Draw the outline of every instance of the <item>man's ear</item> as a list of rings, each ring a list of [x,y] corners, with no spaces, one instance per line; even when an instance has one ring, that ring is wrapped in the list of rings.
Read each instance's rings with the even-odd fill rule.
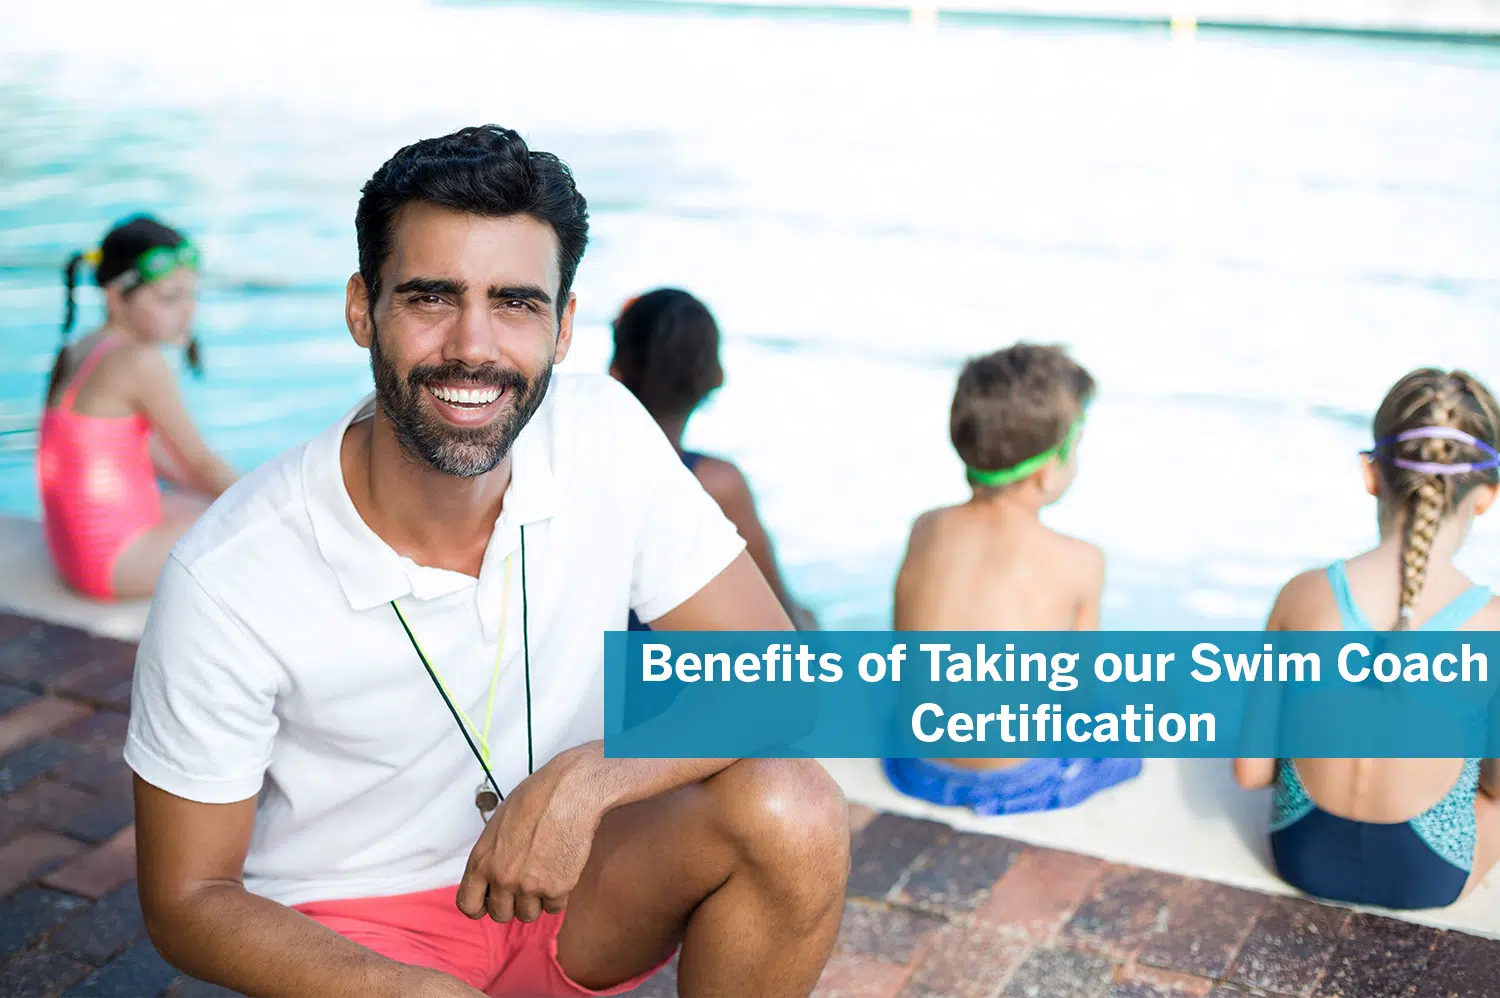
[[[553,361],[554,365],[562,363],[566,357],[571,346],[573,335],[573,326],[577,303],[576,295],[570,292],[568,300],[559,317],[559,326]]]
[[[374,327],[366,284],[358,272],[350,277],[346,287],[346,323],[353,339],[361,348],[370,349],[374,339]]]

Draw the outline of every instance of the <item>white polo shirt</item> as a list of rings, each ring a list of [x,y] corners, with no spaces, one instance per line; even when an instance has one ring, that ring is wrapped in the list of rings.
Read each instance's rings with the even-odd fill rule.
[[[473,800],[484,774],[389,605],[394,599],[458,706],[481,729],[504,616],[504,644],[489,740],[493,773],[506,794],[528,774],[522,610],[529,631],[532,747],[537,768],[563,750],[603,737],[603,634],[625,628],[629,609],[649,622],[697,593],[744,549],[744,542],[633,396],[603,375],[555,375],[546,398],[513,446],[513,475],[478,578],[421,566],[395,553],[357,514],[342,477],[339,452],[348,425],[373,411],[369,397],[331,429],[252,473],[223,495],[178,544],[161,577],[138,653],[125,760],[143,779],[179,797],[210,804],[259,797],[256,824],[244,871],[246,889],[284,903],[408,893],[457,883],[483,824]],[[523,591],[519,548],[524,525],[526,565]]]

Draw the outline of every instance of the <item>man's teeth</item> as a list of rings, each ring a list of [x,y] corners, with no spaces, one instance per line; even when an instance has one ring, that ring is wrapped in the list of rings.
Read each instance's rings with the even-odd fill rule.
[[[429,390],[440,400],[450,403],[474,405],[487,405],[497,400],[503,392],[498,387],[468,388],[451,388],[433,385],[429,385]]]

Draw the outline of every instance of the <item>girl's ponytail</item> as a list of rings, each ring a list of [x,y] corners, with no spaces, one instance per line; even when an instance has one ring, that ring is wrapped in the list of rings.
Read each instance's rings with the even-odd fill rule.
[[[186,360],[190,370],[199,380],[204,376],[199,339],[194,335],[189,341],[186,348]]]
[[[65,312],[62,327],[62,335],[65,342],[75,322],[76,316],[76,308],[75,291],[77,286],[78,270],[87,257],[83,252],[73,253],[66,264],[64,270],[65,296]]]
[[[69,335],[76,321],[76,304],[75,293],[78,281],[78,271],[87,258],[86,254],[79,252],[70,257],[64,267],[65,305],[64,317],[61,328],[61,343],[48,380],[46,395],[46,400],[49,404],[62,375]]]

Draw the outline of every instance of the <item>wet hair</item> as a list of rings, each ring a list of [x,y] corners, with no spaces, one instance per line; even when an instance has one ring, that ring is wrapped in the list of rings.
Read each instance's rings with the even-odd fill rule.
[[[1094,390],[1094,380],[1086,370],[1071,359],[1062,347],[1021,343],[968,361],[959,375],[950,411],[950,438],[957,453],[968,468],[982,470],[1007,469],[1062,443]]]
[[[94,261],[94,282],[102,288],[131,269],[145,252],[160,247],[177,247],[188,241],[183,234],[147,215],[136,215],[118,224],[105,235]],[[62,342],[52,368],[47,387],[47,399],[51,399],[64,371],[66,350],[69,337],[76,320],[76,291],[80,270],[89,260],[88,253],[73,253],[64,266],[65,308],[61,331]],[[186,347],[187,361],[194,374],[202,377],[201,349],[195,336]],[[126,296],[134,293],[141,285],[123,291]]]
[[[587,201],[577,190],[570,169],[554,154],[530,150],[518,132],[492,124],[465,128],[445,136],[421,140],[399,150],[375,172],[363,187],[355,218],[359,265],[372,310],[380,294],[380,271],[390,254],[393,222],[402,207],[411,202],[425,202],[467,214],[493,218],[527,215],[551,227],[558,241],[560,284],[556,309],[559,323],[588,239]]]
[[[620,380],[653,416],[660,418],[682,418],[690,414],[711,391],[723,384],[723,373],[719,358],[720,331],[712,314],[704,304],[687,291],[663,287],[629,301],[613,324],[614,366]]]
[[[1406,630],[1423,587],[1432,545],[1443,517],[1452,512],[1477,485],[1500,483],[1500,471],[1494,468],[1454,474],[1434,475],[1394,466],[1392,459],[1443,464],[1486,461],[1487,456],[1471,444],[1443,438],[1413,439],[1380,447],[1380,442],[1407,431],[1425,427],[1448,427],[1468,434],[1493,448],[1500,447],[1500,410],[1492,393],[1468,372],[1425,368],[1408,373],[1391,388],[1374,416],[1373,425],[1378,471],[1383,486],[1382,499],[1407,511],[1402,543],[1402,581],[1396,630]]]

